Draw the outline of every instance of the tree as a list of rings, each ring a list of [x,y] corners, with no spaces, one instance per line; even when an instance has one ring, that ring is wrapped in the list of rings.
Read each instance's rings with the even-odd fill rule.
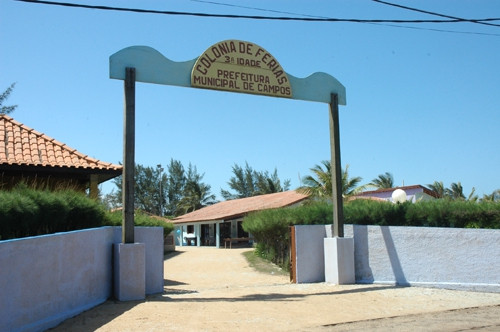
[[[269,175],[268,171],[260,172],[255,172],[255,182],[256,195],[259,195],[280,192],[282,192],[290,189],[290,180],[288,179],[284,181],[283,185],[281,185],[281,181],[278,175],[276,167],[273,173]]]
[[[444,198],[446,194],[446,190],[444,186],[442,181],[434,181],[434,183],[432,184],[428,184],[428,187],[432,190],[437,194],[438,198]]]
[[[228,184],[230,188],[237,192],[233,193],[227,190],[221,189],[221,194],[225,200],[249,197],[289,190],[290,186],[290,179],[284,180],[282,185],[277,172],[276,167],[272,175],[267,171],[256,171],[246,163],[244,168],[236,164],[234,164],[232,168],[234,176],[230,178]]]
[[[0,114],[8,114],[13,112],[17,107],[17,105],[7,106],[4,105],[5,100],[9,97],[14,88],[16,83],[12,83],[0,96]]]
[[[393,188],[394,186],[394,181],[393,176],[390,172],[386,172],[383,174],[379,174],[377,178],[373,179],[371,183],[369,185],[373,186],[379,189],[384,189]]]
[[[146,167],[140,164],[136,164],[135,166],[134,207],[155,215],[163,216],[168,212],[166,209],[166,203],[168,184],[168,178],[167,174],[162,172],[160,168]],[[116,193],[114,189],[110,195],[114,195],[114,198],[106,197],[106,201],[116,203],[122,201],[122,176],[112,179],[117,188]]]
[[[189,164],[184,188],[183,189],[183,194],[177,206],[177,211],[183,214],[194,211],[203,207],[216,203],[216,198],[214,194],[210,194],[211,186],[202,182],[201,181],[204,175],[197,174],[197,169],[190,164]]]
[[[167,195],[168,199],[167,210],[167,214],[174,216],[180,215],[181,211],[177,211],[179,203],[182,198],[183,194],[183,190],[186,184],[186,177],[184,168],[181,162],[173,159],[171,159],[170,163],[167,167],[168,175],[168,186]]]
[[[500,202],[500,189],[496,189],[498,190],[493,191],[490,195],[484,194],[482,200],[482,201],[493,202]]]
[[[332,191],[332,182],[331,163],[327,160],[323,160],[320,165],[316,165],[310,169],[314,174],[303,177],[302,181],[303,185],[298,190],[299,192],[319,198],[326,198],[331,200],[333,192]],[[345,168],[341,173],[342,179],[342,195],[344,199],[359,193],[365,189],[365,185],[359,187],[359,183],[362,181],[362,177],[357,177],[349,178],[349,165],[347,164]]]
[[[184,213],[193,211],[202,207],[215,203],[215,195],[210,193],[211,186],[202,182],[203,175],[198,174],[196,167],[189,164],[188,169],[186,174],[184,167],[180,161],[172,159],[165,172],[160,164],[154,168],[136,164],[135,169],[135,193],[134,202],[135,208],[159,216],[177,216]],[[119,203],[121,207],[122,185],[122,176],[113,179],[117,189],[115,193],[114,189],[111,194],[106,195],[103,201],[107,206],[112,206]]]
[[[461,182],[451,183],[450,188],[445,188],[445,198],[447,198],[453,200],[461,200],[476,201],[478,200],[478,196],[473,194],[475,194],[475,188],[473,187],[471,192],[466,198],[463,192],[463,188],[461,184]]]

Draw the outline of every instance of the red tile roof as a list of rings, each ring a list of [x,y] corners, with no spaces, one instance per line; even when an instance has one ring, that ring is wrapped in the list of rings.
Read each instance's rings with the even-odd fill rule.
[[[294,191],[286,191],[277,193],[262,195],[239,199],[225,201],[214,204],[173,219],[172,222],[175,224],[204,221],[227,220],[234,219],[245,215],[251,212],[267,209],[284,207],[292,205],[302,201],[308,198],[308,196]]]
[[[85,155],[70,147],[46,135],[26,126],[23,124],[4,114],[0,114],[0,166],[9,165],[37,166],[56,167],[64,167],[80,169],[105,170],[121,170],[123,166],[110,163],[103,162]]]

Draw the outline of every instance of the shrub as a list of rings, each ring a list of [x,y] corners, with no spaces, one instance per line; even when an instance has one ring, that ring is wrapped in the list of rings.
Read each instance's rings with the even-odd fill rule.
[[[320,203],[312,203],[303,206],[265,210],[253,213],[244,218],[243,225],[243,229],[253,235],[257,243],[256,252],[259,256],[267,259],[271,261],[285,269],[289,269],[289,248],[290,236],[289,227],[293,225],[302,224],[324,224],[331,223],[333,218],[332,209],[331,205]]]
[[[162,219],[152,216],[140,211],[141,210],[136,210],[134,218],[134,222],[135,226],[150,227],[163,227],[165,236],[169,234],[173,231],[174,227],[173,223],[169,222],[165,222],[163,218]],[[122,215],[122,211],[115,211],[113,212],[108,212],[105,219],[104,224],[110,226],[121,226],[123,218]]]
[[[493,228],[500,229],[500,202],[476,202],[441,200],[424,201],[415,203],[406,202],[402,204],[368,200],[355,200],[344,204],[344,223],[349,224],[400,226],[458,227],[481,228]],[[287,267],[290,236],[289,227],[293,225],[320,224],[332,224],[333,214],[333,208],[331,204],[320,202],[315,202],[296,207],[266,210],[253,213],[244,218],[243,225],[244,230],[252,234],[257,242],[256,249],[257,254],[285,268]]]
[[[103,207],[98,203],[82,194],[69,190],[54,192],[46,190],[35,190],[21,184],[10,191],[0,191],[0,239],[4,240],[14,238],[46,234],[101,226],[104,221],[105,212]]]

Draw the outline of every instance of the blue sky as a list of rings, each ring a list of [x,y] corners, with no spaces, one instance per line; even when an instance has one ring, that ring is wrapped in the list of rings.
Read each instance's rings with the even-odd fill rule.
[[[6,104],[18,104],[18,108],[11,117],[97,159],[118,164],[122,159],[123,82],[109,79],[109,56],[127,46],[142,45],[153,47],[171,60],[186,61],[198,57],[211,45],[226,39],[244,40],[260,45],[272,54],[287,72],[297,77],[305,77],[315,72],[324,72],[336,77],[347,89],[347,106],[340,106],[341,156],[343,165],[349,164],[350,176],[360,176],[365,184],[385,172],[391,172],[397,185],[427,184],[441,180],[447,186],[460,180],[467,196],[474,186],[481,197],[500,187],[500,100],[500,28],[469,23],[405,25],[280,21],[208,18],[115,12],[61,7],[0,0],[0,91],[14,82],[18,84]],[[220,195],[220,188],[227,189],[234,162],[242,166],[246,162],[258,171],[277,169],[281,179],[291,179],[292,189],[300,185],[299,178],[308,175],[311,167],[330,157],[327,104],[206,90],[138,83],[136,94],[136,162],[146,166],[167,165],[171,158],[195,165],[215,194]],[[322,17],[377,19],[440,19],[433,16],[408,11],[369,1],[219,1],[215,3],[184,0],[160,1],[82,1],[67,2],[175,11],[274,16],[300,16],[245,8],[249,7]],[[473,18],[500,17],[500,2],[493,0],[451,0],[447,1],[396,1],[401,4],[458,17]],[[111,183],[103,186],[105,193],[115,187]]]

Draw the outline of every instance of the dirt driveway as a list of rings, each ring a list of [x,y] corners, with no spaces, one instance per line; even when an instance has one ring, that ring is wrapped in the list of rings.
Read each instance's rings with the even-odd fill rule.
[[[310,284],[290,284],[288,277],[271,272],[266,274],[257,272],[249,267],[241,253],[250,249],[225,249],[186,247],[178,247],[176,253],[168,256],[165,262],[165,293],[147,297],[146,301],[121,302],[109,301],[62,323],[55,331],[241,331],[253,330],[258,331],[399,331],[403,330],[438,331],[462,331],[467,330],[500,331],[500,294],[467,292],[411,287],[399,287],[379,285],[352,285],[338,286],[324,283]]]

